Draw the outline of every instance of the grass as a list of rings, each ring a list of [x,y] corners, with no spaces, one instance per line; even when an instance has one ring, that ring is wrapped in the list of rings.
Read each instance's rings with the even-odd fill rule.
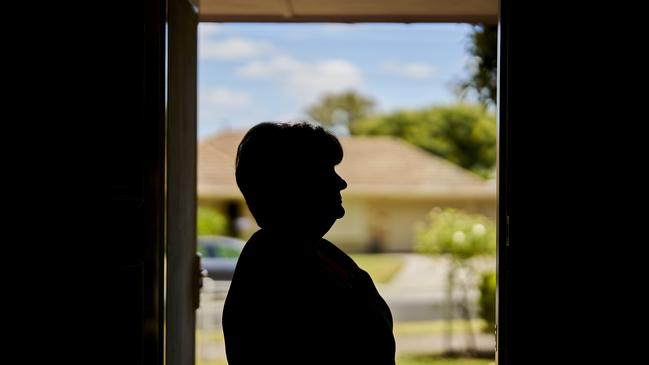
[[[436,356],[417,355],[419,356],[405,356],[397,357],[396,362],[397,365],[491,365],[495,364],[495,360],[487,359],[461,358],[448,358]],[[217,360],[202,360],[198,358],[196,360],[196,365],[228,365],[227,360],[223,359]]]
[[[493,365],[494,361],[490,359],[462,358],[454,358],[444,357],[440,355],[404,355],[397,358],[396,365]],[[394,322],[394,331],[395,337],[438,335],[443,335],[446,328],[446,321],[435,320],[435,321]],[[196,330],[196,339],[197,343],[211,343],[216,345],[223,342],[223,334],[221,330]],[[228,365],[225,359],[206,360],[197,356],[196,361],[196,365]],[[462,320],[456,320],[452,323],[454,333],[464,333],[466,330],[466,321]],[[471,323],[475,331],[478,331],[485,322],[481,320],[476,320]]]
[[[389,282],[401,268],[403,264],[403,260],[397,256],[386,254],[352,254],[351,257],[358,265],[360,267],[368,273],[374,282],[384,284]]]
[[[227,360],[223,359],[217,360],[204,360],[197,357],[195,363],[197,365],[228,365]]]
[[[206,330],[196,329],[196,343],[203,342],[224,342],[224,337],[222,329],[213,330]]]
[[[418,355],[416,356],[406,356],[398,357],[396,363],[398,365],[492,365],[496,363],[494,359],[461,358],[451,358],[429,355]]]

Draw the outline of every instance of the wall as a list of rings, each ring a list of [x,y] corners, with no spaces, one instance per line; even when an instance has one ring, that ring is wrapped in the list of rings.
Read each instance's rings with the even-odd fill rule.
[[[432,199],[426,200],[421,199],[357,198],[343,197],[343,203],[346,213],[344,217],[336,222],[325,238],[331,241],[347,252],[388,251],[393,252],[411,252],[414,244],[416,222],[424,222],[431,209],[435,207],[450,207],[464,210],[468,212],[483,214],[494,220],[496,216],[496,201],[495,196],[490,200],[467,200],[463,199],[447,200]],[[242,215],[252,224],[240,237],[246,239],[259,228],[241,198],[240,202]],[[200,204],[210,206],[225,214],[227,200],[200,200]]]

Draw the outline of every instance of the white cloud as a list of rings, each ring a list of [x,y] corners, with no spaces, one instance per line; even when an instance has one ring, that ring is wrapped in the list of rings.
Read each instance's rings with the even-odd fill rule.
[[[199,54],[201,59],[226,60],[231,60],[246,59],[268,54],[274,52],[275,48],[269,42],[259,41],[243,38],[230,38],[218,42],[208,41],[199,46]]]
[[[287,74],[291,74],[302,71],[306,66],[293,58],[286,56],[278,56],[266,61],[254,61],[247,64],[236,69],[235,73],[240,76],[256,78],[263,78],[275,76],[287,76]]]
[[[336,92],[359,87],[362,83],[362,72],[355,64],[343,59],[331,59],[313,63],[304,62],[288,56],[278,56],[266,61],[253,61],[235,70],[236,75],[251,78],[266,78],[278,83],[284,92],[293,96],[304,102],[309,100],[324,92]]]
[[[218,24],[210,23],[200,23],[198,26],[198,31],[199,39],[202,39],[211,37],[221,32],[222,25]]]
[[[432,66],[427,64],[409,63],[402,63],[398,61],[387,61],[380,66],[382,70],[388,73],[402,77],[414,79],[427,79],[431,78],[437,74],[437,69]]]
[[[248,93],[235,91],[222,87],[208,87],[201,90],[200,99],[200,104],[208,107],[213,106],[228,108],[240,108],[251,104],[252,99]]]

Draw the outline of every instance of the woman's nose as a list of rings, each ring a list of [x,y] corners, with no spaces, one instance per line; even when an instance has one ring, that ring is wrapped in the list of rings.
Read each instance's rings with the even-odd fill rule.
[[[339,181],[339,190],[344,190],[348,185],[346,181],[338,175],[336,175]]]

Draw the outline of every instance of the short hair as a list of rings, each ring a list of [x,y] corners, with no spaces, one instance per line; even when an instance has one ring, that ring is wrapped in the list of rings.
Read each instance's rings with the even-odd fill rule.
[[[238,147],[236,159],[236,182],[244,197],[252,214],[261,228],[269,215],[272,214],[272,196],[285,188],[304,170],[314,166],[334,166],[341,162],[343,157],[343,150],[341,144],[335,136],[321,127],[307,122],[290,123],[270,122],[263,122],[250,129],[243,138]]]

